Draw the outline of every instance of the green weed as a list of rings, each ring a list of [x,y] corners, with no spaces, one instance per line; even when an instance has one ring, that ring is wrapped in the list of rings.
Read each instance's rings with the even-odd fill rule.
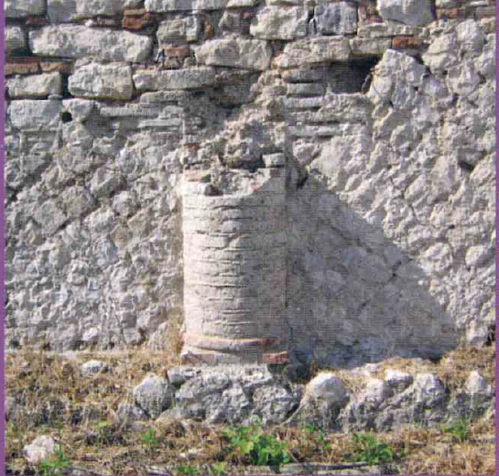
[[[140,437],[143,444],[151,449],[155,448],[159,445],[160,441],[160,440],[156,435],[155,431],[152,429],[150,429]]]
[[[221,435],[228,439],[233,448],[237,448],[244,456],[249,456],[250,464],[259,465],[279,466],[283,464],[288,463],[291,459],[286,444],[278,440],[275,436],[264,434],[261,427],[261,423],[258,422],[252,425],[235,428],[222,429]]]
[[[441,427],[442,431],[449,434],[453,437],[456,442],[462,443],[470,438],[470,433],[469,426],[470,422],[467,418],[463,418],[450,424],[445,425]]]
[[[52,456],[44,460],[39,463],[38,467],[40,471],[43,476],[49,476],[62,475],[67,468],[71,467],[71,464],[64,454],[63,450],[59,448]]]
[[[228,474],[225,469],[227,463],[223,463],[219,462],[220,463],[214,463],[210,466],[208,470],[208,474],[211,476],[224,476]]]
[[[310,435],[315,435],[317,440],[318,445],[324,450],[328,451],[331,447],[331,444],[327,440],[325,437],[324,432],[316,426],[313,424],[307,423],[303,425],[303,430]]]
[[[365,462],[372,465],[393,461],[394,457],[394,453],[391,447],[384,443],[378,442],[375,436],[367,434],[353,434],[354,452],[350,457],[356,462]]]
[[[173,472],[175,476],[193,476],[201,474],[197,468],[193,466],[189,466],[179,465],[175,471]]]

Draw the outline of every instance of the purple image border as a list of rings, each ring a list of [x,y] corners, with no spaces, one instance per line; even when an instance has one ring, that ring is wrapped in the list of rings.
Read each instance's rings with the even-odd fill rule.
[[[3,361],[0,370],[1,392],[1,402],[2,416],[0,420],[1,437],[0,454],[0,469],[4,470],[1,474],[6,474],[5,447],[5,419],[4,414],[5,362],[4,338],[5,338],[4,320],[5,312],[5,301],[4,297],[5,289],[5,212],[4,208],[5,188],[4,176],[5,158],[4,131],[5,123],[5,85],[4,64],[5,60],[4,47],[5,17],[3,7],[0,12],[2,31],[2,35],[0,35],[0,48],[3,54],[0,57],[0,63],[2,71],[3,85],[3,93],[0,103],[1,113],[0,149],[1,153],[2,165],[0,172],[1,183],[0,192],[0,197],[2,205],[0,215],[2,233],[1,237],[0,256],[0,283],[2,294],[2,304],[1,308],[2,324],[0,332],[0,349]],[[499,374],[499,359],[496,352],[495,384],[496,392],[496,410],[495,415],[496,437],[496,470],[499,466],[499,451],[497,443],[497,430],[499,427],[498,401],[499,393],[497,386]],[[499,79],[496,73],[496,92],[495,96],[496,130],[496,144],[499,143],[499,132],[497,126],[499,115]],[[497,277],[499,273],[499,261],[496,254],[496,328],[498,319],[497,310],[497,305],[499,302],[499,286],[497,282]],[[496,172],[496,228],[499,221],[499,209],[497,205],[499,201],[499,179]],[[499,51],[496,47],[495,57],[496,61],[496,68],[499,64]],[[499,15],[499,3],[496,2],[496,20]],[[496,232],[496,250],[499,249],[499,238]],[[499,157],[496,150],[496,171],[499,164]],[[496,23],[496,38],[499,33],[499,29]]]

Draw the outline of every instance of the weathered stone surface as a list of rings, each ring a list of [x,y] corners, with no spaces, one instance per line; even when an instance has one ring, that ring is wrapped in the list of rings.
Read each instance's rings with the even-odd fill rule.
[[[77,68],[74,74],[69,77],[68,87],[71,94],[76,97],[80,97],[96,99],[128,100],[132,98],[133,92],[132,74],[130,66],[119,64],[102,65],[93,63]]]
[[[148,11],[161,12],[194,10],[213,10],[222,9],[226,7],[229,0],[145,0],[145,7]]]
[[[53,438],[49,436],[39,436],[30,444],[25,446],[23,449],[23,452],[28,462],[33,465],[37,465],[42,461],[47,459],[54,455],[58,448],[58,446]]]
[[[90,375],[98,373],[106,372],[109,370],[109,366],[103,362],[96,360],[91,360],[81,365],[81,370],[84,375]]]
[[[57,57],[64,56],[74,58],[84,58],[90,56],[98,60],[115,61],[144,62],[148,57],[152,44],[152,39],[147,37],[127,32],[99,29],[94,29],[83,26],[68,26],[49,26],[30,32],[29,37],[30,48],[34,54],[45,56],[53,56]],[[73,38],[78,38],[78,43],[73,42]]]
[[[147,91],[170,90],[182,89],[186,90],[212,86],[216,83],[216,73],[214,69],[207,67],[199,67],[197,68],[189,68],[178,70],[163,71],[154,73],[144,72],[138,72],[133,77],[135,88],[140,91]]]
[[[186,18],[170,20],[161,23],[158,28],[157,33],[158,42],[160,46],[164,43],[168,43],[174,41],[197,41],[201,31],[201,22],[198,16],[191,16]]]
[[[306,36],[307,32],[308,9],[305,7],[290,7],[286,8],[280,7],[264,7],[258,11],[257,15],[253,19],[250,28],[250,34],[257,38],[270,40],[274,39],[289,40]]]
[[[35,76],[23,77],[8,79],[6,84],[9,95],[12,99],[23,98],[46,98],[51,95],[62,95],[62,79],[60,73],[47,73]]]
[[[305,65],[331,61],[345,61],[349,59],[351,55],[348,39],[331,37],[322,37],[318,38],[300,40],[287,44],[278,62],[279,67],[284,68],[295,68]]]
[[[85,121],[90,115],[95,106],[95,102],[90,100],[82,99],[69,99],[63,101],[63,106],[65,110],[69,112],[74,119],[81,122]]]
[[[315,7],[314,18],[316,25],[317,34],[332,35],[355,34],[357,30],[357,9],[353,4],[345,2],[337,2],[339,3],[327,4],[321,4]]]
[[[4,5],[4,12],[7,18],[21,18],[33,15],[40,15],[44,13],[46,8],[46,4],[45,0],[5,0]]]
[[[79,2],[75,0],[47,0],[47,12],[48,16],[53,23],[77,21],[83,19],[100,15],[107,16],[112,16],[123,11],[127,3],[127,0],[97,0],[90,3],[86,2]]]
[[[11,102],[8,112],[13,127],[27,131],[43,131],[56,129],[59,124],[60,117],[61,103],[57,101],[47,100],[48,101],[25,100],[16,100]]]
[[[164,411],[172,406],[174,393],[170,385],[166,379],[165,379],[150,373],[138,386],[133,389],[133,395],[138,406],[148,415],[152,418],[157,418]]]
[[[460,60],[459,53],[459,46],[456,33],[455,32],[450,32],[439,37],[432,41],[427,51],[422,55],[424,63],[434,72],[437,72],[457,64]]]
[[[315,398],[324,400],[333,405],[340,407],[346,404],[349,398],[349,393],[340,379],[332,374],[322,373],[309,382],[307,386],[307,391],[309,395]]]
[[[464,52],[468,52],[479,53],[482,49],[483,46],[486,41],[486,37],[478,25],[474,20],[470,19],[463,22],[456,26],[456,32],[457,38]]]
[[[272,55],[270,46],[264,41],[260,40],[232,39],[221,39],[208,41],[196,48],[196,58],[201,64],[235,67],[253,70],[264,70],[268,68]]]
[[[8,55],[27,49],[27,37],[26,33],[22,27],[16,26],[6,26],[4,32],[5,50]]]
[[[392,44],[392,40],[388,39],[380,38],[376,39],[366,38],[354,38],[350,40],[349,39],[350,47],[353,56],[382,56],[384,52],[391,48]]]
[[[374,38],[398,36],[424,36],[425,32],[424,28],[406,25],[390,21],[381,23],[363,24],[359,26],[357,33],[359,37]]]
[[[430,0],[378,0],[377,6],[380,14],[383,19],[397,21],[406,24],[415,26],[424,25],[433,22],[433,17]]]

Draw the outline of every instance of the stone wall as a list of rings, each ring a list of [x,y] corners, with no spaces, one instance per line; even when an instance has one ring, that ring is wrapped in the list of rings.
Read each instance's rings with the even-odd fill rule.
[[[78,2],[71,0],[5,0],[5,46],[7,57],[5,149],[6,201],[6,345],[63,349],[128,347],[146,343],[154,348],[167,346],[167,320],[183,312],[183,262],[182,201],[179,186],[184,169],[247,167],[265,155],[284,154],[286,161],[286,331],[297,355],[337,365],[353,364],[394,354],[439,355],[465,337],[472,344],[486,344],[494,322],[495,148],[495,1],[485,0],[315,0],[125,0]]]

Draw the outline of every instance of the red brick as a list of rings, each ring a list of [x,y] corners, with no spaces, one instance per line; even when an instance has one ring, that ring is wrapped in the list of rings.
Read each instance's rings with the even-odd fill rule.
[[[36,73],[40,71],[40,66],[38,58],[15,58],[17,59],[8,60],[5,65],[4,70],[5,75],[19,74],[23,74]]]
[[[74,71],[74,63],[55,61],[52,62],[46,61],[40,63],[41,68],[43,72],[58,72],[66,74],[72,74]]]
[[[147,12],[139,16],[131,15],[125,15],[123,19],[122,26],[123,28],[137,31],[153,25],[155,24],[155,16],[148,12]]]
[[[465,18],[467,15],[467,9],[465,8],[455,8],[453,9],[439,9],[436,11],[436,15],[438,20],[445,19],[452,19]]]
[[[395,36],[392,41],[392,49],[419,49],[423,43],[422,39],[417,37],[411,36]]]
[[[26,25],[31,26],[42,26],[46,25],[50,23],[49,20],[43,17],[31,16],[29,16],[26,21]]]

